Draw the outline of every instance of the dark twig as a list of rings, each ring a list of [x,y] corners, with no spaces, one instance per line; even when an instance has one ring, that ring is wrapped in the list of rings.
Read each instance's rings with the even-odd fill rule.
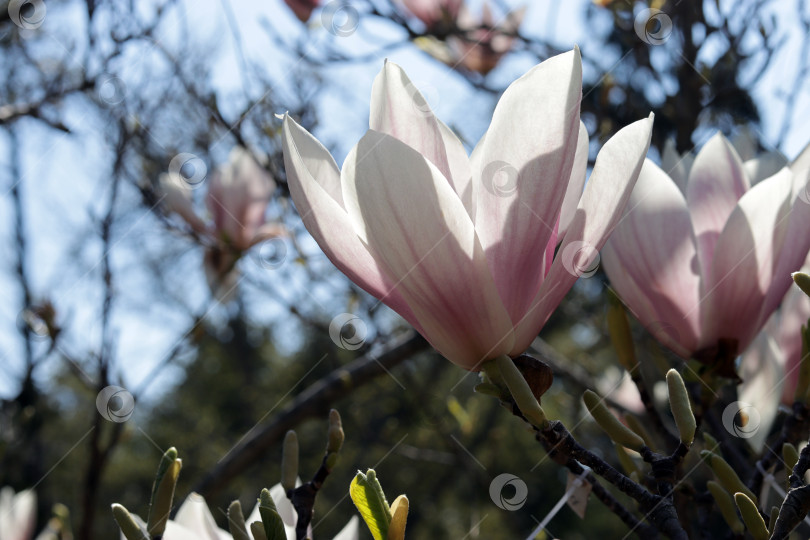
[[[378,354],[370,352],[343,368],[337,370],[312,385],[300,394],[277,415],[275,419],[247,436],[203,478],[194,490],[207,498],[211,497],[252,464],[262,457],[270,447],[280,441],[286,432],[306,419],[322,413],[332,403],[348,395],[357,388],[379,376],[421,351],[428,349],[428,344],[419,334],[412,334],[389,345],[386,350]]]
[[[802,449],[799,460],[794,467],[789,480],[791,488],[781,506],[777,520],[770,540],[781,540],[787,538],[789,534],[810,512],[810,486],[804,484],[804,476],[810,466],[810,444]]]

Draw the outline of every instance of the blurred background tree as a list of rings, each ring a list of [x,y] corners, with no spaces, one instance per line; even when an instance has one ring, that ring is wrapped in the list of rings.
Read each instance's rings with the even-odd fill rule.
[[[155,465],[165,447],[177,446],[184,461],[179,496],[200,488],[216,510],[238,496],[248,508],[260,489],[278,482],[281,438],[293,426],[301,439],[303,473],[314,472],[320,461],[328,409],[341,411],[347,436],[342,458],[316,503],[315,535],[329,537],[355,512],[346,494],[355,470],[374,466],[387,489],[410,496],[409,532],[414,538],[511,537],[528,534],[565,491],[565,474],[498,404],[471,393],[476,380],[429,351],[421,339],[408,337],[404,323],[333,269],[303,228],[286,191],[277,114],[288,111],[329,145],[339,162],[365,129],[371,80],[386,56],[403,64],[434,110],[472,147],[484,129],[501,90],[534,63],[579,44],[585,62],[582,116],[591,136],[591,155],[622,126],[655,112],[653,158],[671,137],[680,153],[700,146],[717,128],[733,138],[748,129],[760,147],[793,157],[810,137],[807,123],[810,13],[806,1],[535,2],[525,6],[504,0],[424,14],[408,2],[382,0],[328,1],[311,11],[293,2],[211,2],[95,0],[0,2],[0,154],[2,271],[0,327],[0,485],[38,490],[41,524],[57,501],[71,509],[76,539],[116,535],[108,505],[115,500],[143,513]],[[202,261],[207,241],[167,208],[160,173],[175,172],[201,187],[237,144],[246,148],[278,183],[265,218],[286,228],[288,236],[253,246],[226,277],[235,285],[230,300],[221,303],[211,292]],[[575,427],[578,439],[608,449],[579,404],[583,385],[609,390],[622,379],[605,335],[605,275],[600,270],[578,284],[543,331],[543,355],[553,358],[557,380],[543,401],[550,414]],[[566,509],[548,527],[565,538],[624,535],[628,527],[593,500],[585,522]],[[497,508],[489,494],[490,481],[506,471],[529,484],[528,502],[515,513]],[[97,409],[97,394],[113,384],[134,396],[134,415],[125,422],[108,422]],[[342,313],[353,313],[356,348],[329,337],[330,320]],[[665,366],[667,356],[636,328],[639,340]],[[191,189],[201,216],[205,189]],[[347,366],[358,366],[351,383],[341,384]],[[651,388],[663,372],[650,369]]]

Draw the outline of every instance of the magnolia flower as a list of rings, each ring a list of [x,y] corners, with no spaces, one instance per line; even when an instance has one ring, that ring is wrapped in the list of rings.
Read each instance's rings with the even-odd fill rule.
[[[191,493],[180,506],[174,519],[168,520],[163,540],[232,540],[232,535],[228,532],[217,527],[215,520],[208,507],[203,497],[195,493]],[[297,520],[297,515],[281,484],[277,484],[270,489],[270,494],[284,524],[285,533],[288,540],[296,540],[295,527]],[[335,536],[335,540],[359,540],[358,518],[354,515],[339,534]],[[259,507],[257,502],[250,515],[246,517],[245,521],[248,527],[252,522],[261,521]],[[144,526],[142,521],[138,516],[132,516]],[[126,540],[122,534],[121,540]],[[1,535],[0,540],[6,540]]]
[[[350,152],[341,171],[325,147],[287,115],[283,127],[284,158],[291,195],[307,229],[331,261],[353,281],[404,317],[445,357],[468,370],[479,370],[482,362],[503,355],[521,355],[580,274],[581,253],[594,256],[621,215],[648,148],[652,119],[641,120],[625,128],[603,146],[583,195],[589,138],[578,114],[581,97],[581,61],[578,48],[541,63],[511,85],[501,97],[486,133],[469,158],[457,136],[433,114],[400,67],[388,61],[373,83],[369,131]]]
[[[205,200],[211,219],[207,221],[195,211],[192,198],[192,187],[178,172],[161,175],[160,183],[167,209],[179,215],[208,243],[204,259],[204,265],[209,283],[215,292],[231,290],[235,280],[234,265],[243,251],[262,241],[285,234],[283,228],[277,224],[264,222],[264,212],[275,188],[274,180],[253,158],[248,151],[237,147],[231,153],[228,164],[215,170],[211,177]]]
[[[312,13],[320,4],[320,0],[284,0],[287,5],[290,9],[301,22],[307,22],[310,18]]]
[[[437,27],[448,27],[452,25],[456,19],[463,4],[463,0],[402,0],[402,4],[406,7],[406,9],[425,24],[428,29],[433,29]]]
[[[749,345],[781,300],[791,283],[790,273],[799,269],[810,248],[810,204],[806,201],[807,165],[797,162],[772,174],[764,161],[754,160],[743,163],[735,150],[722,135],[718,134],[708,141],[689,167],[671,167],[669,174],[648,160],[644,165],[624,216],[603,250],[602,259],[607,275],[621,298],[646,328],[660,341],[682,357],[694,357],[709,362],[723,358],[729,370],[734,358]]]
[[[487,2],[482,9],[482,17],[477,21],[463,5],[458,18],[458,27],[465,32],[464,37],[454,36],[449,37],[447,41],[455,57],[455,64],[460,64],[469,70],[485,75],[495,68],[503,56],[511,50],[514,39],[512,35],[516,33],[520,26],[525,15],[525,6],[509,13],[501,21],[496,21]]]
[[[11,487],[3,487],[0,491],[0,540],[29,540],[33,537],[36,518],[36,494],[31,490],[25,490],[15,494]]]

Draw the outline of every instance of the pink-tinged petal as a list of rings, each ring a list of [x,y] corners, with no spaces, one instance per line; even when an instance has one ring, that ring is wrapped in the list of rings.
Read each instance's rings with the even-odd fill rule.
[[[546,246],[553,232],[572,171],[579,133],[579,107],[581,96],[581,61],[578,48],[545,61],[511,84],[499,101],[486,134],[473,153],[473,192],[475,224],[491,270],[500,294],[513,322],[517,322],[526,311],[543,278],[544,273],[538,246]]]
[[[668,174],[678,187],[681,192],[685,194],[688,178],[694,159],[690,152],[681,156],[677,151],[674,139],[667,139],[662,153],[661,162],[661,169]]]
[[[437,120],[444,142],[447,155],[449,168],[452,179],[451,184],[467,210],[469,215],[472,216],[472,179],[470,159],[465,150],[462,143],[453,131],[440,120]]]
[[[306,228],[333,264],[355,283],[368,293],[380,299],[419,330],[419,325],[410,309],[396,290],[392,281],[383,274],[373,256],[357,235],[343,205],[343,196],[340,191],[341,185],[340,174],[329,152],[310,134],[287,116],[283,125],[283,150],[288,183],[292,198]]]
[[[602,251],[602,263],[612,286],[629,309],[658,340],[681,356],[687,357],[698,347],[700,327],[700,311],[698,307],[700,286],[700,275],[690,217],[684,197],[673,181],[651,161],[646,160],[622,218]]]
[[[777,345],[768,333],[762,332],[746,351],[742,357],[739,374],[743,382],[738,387],[738,401],[751,405],[759,414],[759,428],[747,441],[753,450],[758,453],[762,451],[768,434],[777,414],[785,381],[784,373],[785,359]]]
[[[452,184],[452,179],[443,136],[438,122],[426,101],[401,68],[392,62],[386,61],[381,71],[377,76],[373,84],[370,111],[370,129],[390,135],[410,146],[434,164]]]
[[[785,230],[784,242],[774,246],[774,262],[773,277],[762,308],[763,318],[767,318],[782,300],[788,290],[793,284],[790,274],[799,270],[805,262],[810,246],[810,197],[810,186],[807,173],[793,173],[792,169],[784,168],[777,176],[792,175],[792,191],[790,197],[792,206],[790,210],[790,215],[784,221],[780,221],[780,228]]]
[[[755,158],[750,159],[744,162],[744,168],[752,186],[764,179],[774,175],[784,167],[788,165],[787,159],[780,152],[772,151],[760,155]]]
[[[397,280],[398,289],[422,326],[422,333],[440,353],[453,362],[469,370],[478,370],[482,361],[507,353],[512,347],[512,326],[495,287],[473,225],[459,198],[436,167],[409,146],[386,134],[369,131],[347,157],[343,170],[344,200],[357,232],[375,254],[387,274]]]
[[[163,197],[162,201],[168,210],[177,214],[191,226],[193,230],[199,233],[205,233],[207,229],[205,222],[198,216],[194,210],[192,200],[191,188],[181,175],[174,173],[162,174],[159,179],[159,184]]]
[[[240,250],[248,249],[251,240],[260,226],[264,223],[264,214],[275,186],[273,179],[254,159],[250,153],[242,148],[236,147],[232,151],[227,165],[216,170],[210,180],[209,188],[206,198],[206,204],[212,215],[216,230],[224,239]]]
[[[786,360],[785,367],[785,384],[782,396],[782,402],[789,405],[793,403],[794,395],[798,380],[798,372],[802,355],[802,345],[801,330],[802,326],[807,324],[810,317],[810,298],[796,286],[792,285],[789,290],[778,312],[773,315],[764,329],[775,339],[782,354]],[[801,271],[810,272],[810,266],[806,265]]]
[[[558,238],[563,238],[569,225],[573,219],[585,184],[589,153],[589,139],[587,129],[581,121],[575,157],[568,185],[561,208],[559,224]]]
[[[620,219],[638,178],[650,141],[653,120],[652,115],[648,118],[634,123],[622,129],[604,145],[597,157],[590,179],[587,183],[576,214],[568,229],[546,278],[523,317],[516,325],[515,345],[510,354],[520,354],[527,348],[581,273],[575,264],[581,255],[591,259],[600,250]]]
[[[743,168],[742,162],[733,147],[722,134],[718,133],[709,140],[697,155],[691,169],[686,191],[687,202],[692,218],[693,228],[698,244],[698,254],[703,272],[703,276],[706,281],[711,271],[711,263],[717,240],[738,201],[751,186]]]
[[[753,339],[770,314],[764,312],[766,296],[771,287],[777,262],[777,255],[782,249],[787,233],[791,206],[792,186],[792,176],[786,168],[780,173],[765,180],[753,187],[740,200],[717,241],[711,268],[710,278],[707,282],[702,303],[707,303],[703,346],[715,346],[718,339],[738,339],[739,351],[743,351]],[[806,250],[797,263],[798,269],[806,255]],[[781,290],[780,300],[786,291],[786,287]]]

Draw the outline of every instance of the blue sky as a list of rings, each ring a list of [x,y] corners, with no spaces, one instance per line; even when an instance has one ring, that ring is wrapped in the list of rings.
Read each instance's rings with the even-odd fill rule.
[[[66,106],[68,124],[76,128],[74,136],[61,135],[31,122],[21,125],[23,175],[22,192],[27,213],[30,248],[29,264],[35,295],[49,295],[73,329],[73,340],[64,345],[78,358],[99,341],[98,307],[101,303],[97,262],[101,254],[96,243],[84,243],[83,238],[93,234],[88,214],[103,211],[109,159],[100,136],[101,121],[78,103]],[[121,312],[115,317],[116,345],[125,382],[136,388],[189,326],[188,314],[167,308],[171,301],[142,296],[150,287],[147,272],[138,271],[140,249],[151,250],[165,229],[147,212],[127,215],[118,226],[126,238],[112,253],[113,266],[121,271],[119,285],[122,296],[139,307],[138,312]],[[243,78],[223,0],[185,1],[160,28],[157,38],[171,48],[185,39],[211,46],[212,77],[226,115],[244,105]],[[411,45],[389,53],[389,58],[403,66],[440,118],[459,130],[468,141],[475,142],[485,128],[494,98],[474,92],[455,72],[429,58]],[[260,24],[262,17],[278,28],[287,29],[290,40],[299,39],[314,51],[332,36],[319,27],[317,12],[306,30],[279,0],[238,1],[230,3],[248,62],[270,73],[283,92],[290,74],[310,67],[277,52]],[[382,58],[364,64],[318,68],[330,88],[319,101],[320,123],[316,135],[334,148],[338,164],[367,128],[367,110],[372,80],[382,64]],[[789,88],[798,70],[798,59],[805,44],[794,20],[798,0],[769,4],[788,40],[784,53],[776,57],[753,93],[761,109],[763,145],[770,148],[778,138],[786,112],[780,95]],[[522,29],[563,49],[579,44],[585,57],[593,55],[602,66],[618,63],[588,38],[608,28],[587,28],[583,14],[589,0],[543,0],[530,3]],[[0,281],[0,397],[10,397],[17,391],[16,380],[22,366],[22,345],[15,329],[19,311],[19,295],[10,264],[5,264]],[[74,6],[50,6],[46,21],[41,30],[78,63],[82,52],[64,43],[65,27],[82,33],[83,16]],[[190,249],[178,263],[177,294],[200,310],[208,293],[199,266],[199,252]],[[513,54],[489,76],[492,85],[505,85],[533,65],[528,57]],[[781,149],[791,159],[810,139],[810,123],[796,120]],[[9,196],[0,198],[0,244],[7,255],[14,249]],[[126,74],[139,78],[150,67],[148,55],[128,59]],[[256,319],[270,321],[282,312],[271,303],[250,305]],[[804,89],[792,114],[802,120],[810,116],[810,89]],[[369,45],[357,35],[344,38],[347,50],[363,51]],[[9,162],[9,142],[0,136],[0,172]],[[248,93],[253,99],[268,90],[248,75]],[[390,36],[391,27],[381,21],[366,28],[367,32]],[[182,373],[174,368],[152,391],[158,392]],[[214,157],[225,159],[233,141],[224,138]],[[723,48],[719,42],[704,49],[706,61]],[[53,372],[52,364],[39,371],[40,382],[47,383]],[[121,197],[134,203],[138,195],[130,189]],[[209,314],[215,318],[224,316],[220,307]],[[723,10],[732,9],[732,1],[720,2]],[[0,181],[10,187],[12,179],[4,174]],[[315,291],[326,303],[328,293]],[[586,80],[600,75],[585,71]],[[557,9],[556,19],[548,19],[552,9]],[[286,346],[295,347],[294,338]]]

